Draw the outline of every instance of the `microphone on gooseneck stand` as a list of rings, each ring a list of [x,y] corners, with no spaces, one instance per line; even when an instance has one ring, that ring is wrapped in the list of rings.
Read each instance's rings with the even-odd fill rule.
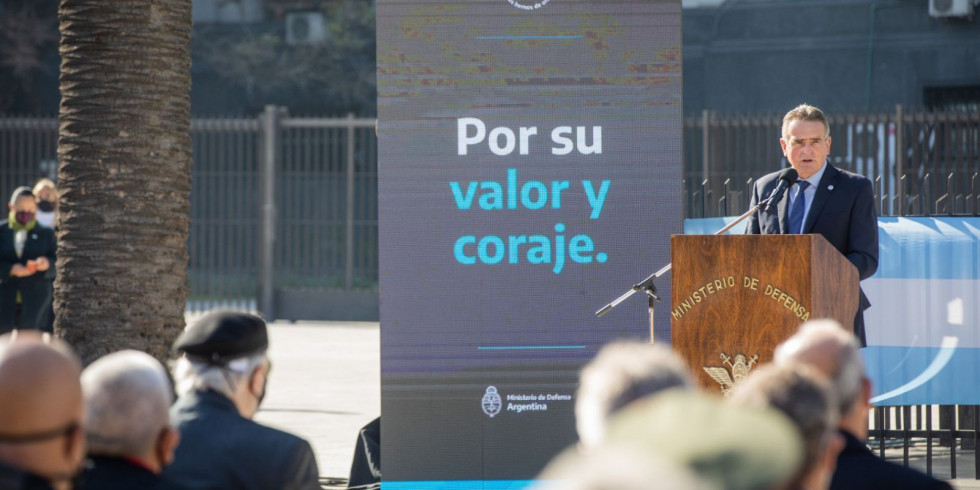
[[[772,214],[776,210],[776,206],[782,198],[787,188],[794,184],[798,179],[798,172],[793,168],[787,168],[780,173],[778,185],[771,195],[765,208],[765,212],[768,214]]]

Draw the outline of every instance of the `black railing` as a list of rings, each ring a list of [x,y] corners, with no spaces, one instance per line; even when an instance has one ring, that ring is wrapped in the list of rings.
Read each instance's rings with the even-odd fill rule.
[[[879,176],[874,178],[875,201],[880,216],[980,216],[980,168],[970,171],[950,172],[937,176],[927,171],[921,179],[905,175],[890,190],[886,185],[886,181]],[[698,185],[690,185],[685,181],[683,194],[685,218],[707,218],[739,215],[748,210],[754,179],[750,178],[740,183],[728,178],[719,182],[714,180],[703,181]]]

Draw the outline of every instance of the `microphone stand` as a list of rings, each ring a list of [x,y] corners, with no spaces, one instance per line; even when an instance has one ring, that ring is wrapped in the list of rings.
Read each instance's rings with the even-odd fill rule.
[[[667,273],[672,268],[672,264],[668,263],[664,267],[652,274],[633,286],[623,294],[594,313],[597,317],[601,317],[623,302],[637,292],[642,291],[648,295],[649,303],[650,328],[651,336],[651,343],[654,343],[654,305],[656,301],[661,301],[661,298],[656,295],[657,290],[654,281]],[[760,202],[754,207],[741,215],[731,223],[714,233],[714,235],[722,235],[758,211],[767,207],[774,196],[770,197]]]

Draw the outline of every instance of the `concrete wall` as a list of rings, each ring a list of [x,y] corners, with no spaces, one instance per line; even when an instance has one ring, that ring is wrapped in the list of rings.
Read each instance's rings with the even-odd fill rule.
[[[717,8],[692,8],[683,10],[684,114],[695,115],[706,109],[723,113],[766,112],[783,113],[800,102],[809,102],[831,112],[874,110],[892,111],[897,103],[909,107],[924,107],[924,89],[931,87],[980,85],[980,19],[942,19],[929,17],[927,0],[775,0],[741,1],[729,0]]]

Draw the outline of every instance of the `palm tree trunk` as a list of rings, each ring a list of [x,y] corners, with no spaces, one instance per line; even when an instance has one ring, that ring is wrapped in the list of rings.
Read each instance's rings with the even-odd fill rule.
[[[54,299],[56,333],[71,342],[87,364],[109,352],[129,348],[145,351],[162,360],[168,356],[170,344],[183,328],[187,286],[190,173],[191,168],[190,115],[190,54],[191,0],[62,0],[59,7],[61,70],[61,94],[59,146],[60,231]]]

